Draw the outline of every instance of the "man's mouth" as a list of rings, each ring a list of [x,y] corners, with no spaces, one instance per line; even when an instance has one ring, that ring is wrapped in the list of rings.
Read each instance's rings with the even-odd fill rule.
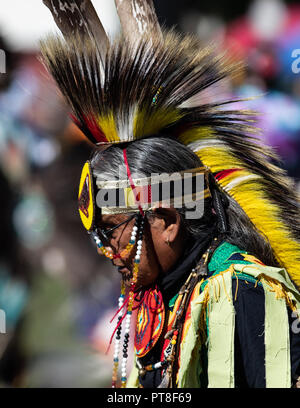
[[[118,272],[122,274],[122,279],[125,281],[129,281],[133,276],[132,271],[130,271],[127,267],[121,266],[118,267]]]

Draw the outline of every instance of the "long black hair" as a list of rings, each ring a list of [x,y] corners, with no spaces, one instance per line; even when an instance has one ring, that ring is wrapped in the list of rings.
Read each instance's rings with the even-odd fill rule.
[[[123,150],[125,146],[130,167],[131,173],[139,177],[148,177],[155,173],[172,173],[203,166],[199,157],[188,148],[179,142],[168,137],[152,137],[125,144],[111,145],[105,150],[95,150],[91,162],[94,177],[98,180],[115,180],[128,178],[123,156]],[[271,266],[277,266],[277,262],[270,244],[259,232],[237,202],[219,189],[213,177],[209,177],[209,186],[213,197],[206,198],[204,204],[204,212],[201,218],[195,219],[190,219],[185,216],[188,209],[184,206],[178,210],[182,220],[182,226],[189,237],[194,240],[207,239],[208,235],[212,238],[220,233],[220,213],[215,210],[216,206],[214,200],[217,194],[221,201],[225,217],[226,226],[223,232],[226,241],[231,243],[259,258],[264,263]]]

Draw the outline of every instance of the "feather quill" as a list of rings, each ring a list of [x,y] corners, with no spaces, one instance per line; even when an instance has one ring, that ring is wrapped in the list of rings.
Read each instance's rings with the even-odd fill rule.
[[[43,0],[43,2],[50,10],[54,19],[56,24],[64,36],[66,40],[77,34],[81,35],[83,37],[87,36],[93,38],[101,55],[105,55],[109,40],[101,22],[92,4],[91,0]]]
[[[137,39],[146,34],[150,34],[149,39],[151,42],[151,37],[162,38],[162,34],[160,26],[158,21],[153,3],[153,0],[115,0],[116,5],[122,28],[124,37],[135,43]]]

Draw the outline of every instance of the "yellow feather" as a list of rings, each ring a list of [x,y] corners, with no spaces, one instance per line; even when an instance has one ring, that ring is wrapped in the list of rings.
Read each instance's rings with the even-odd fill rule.
[[[214,134],[212,128],[203,126],[203,127],[192,128],[184,132],[179,136],[178,140],[184,144],[187,145],[191,143],[196,142],[203,139],[209,139],[213,138]]]
[[[149,113],[145,111],[140,111],[136,114],[134,118],[133,131],[134,139],[157,134],[161,129],[176,122],[181,119],[184,115],[178,112],[180,111],[171,108],[167,109],[156,109],[153,113]]]
[[[111,113],[107,115],[108,116],[98,118],[98,123],[106,137],[109,142],[115,142],[120,140],[117,130],[116,125],[114,118],[113,113]]]
[[[273,204],[267,197],[260,184],[257,180],[253,180],[241,184],[233,188],[230,193],[243,209],[259,231],[270,240],[269,241],[280,264],[284,266],[296,284],[300,287],[300,262],[299,258],[300,250],[300,244],[296,242],[290,234],[288,228],[284,225],[280,219],[279,207]]]
[[[224,179],[220,180],[220,184],[225,187],[230,183],[238,178],[249,175],[250,174],[247,170],[243,169],[234,172],[226,176]]]
[[[200,158],[203,163],[209,167],[212,172],[218,172],[227,169],[240,168],[244,167],[243,163],[239,160],[231,155],[226,149],[219,147],[208,147],[204,149],[196,152],[196,153]]]
[[[280,217],[280,208],[272,202],[264,191],[264,187],[258,178],[254,180],[245,179],[225,192],[233,197],[245,212],[261,234],[269,241],[273,249],[275,255],[279,262],[287,271],[296,284],[300,287],[300,245],[292,236]],[[239,168],[243,168],[243,170],[233,173],[220,180],[219,184],[223,189],[235,180],[243,176],[254,174],[244,168],[244,164],[230,153],[228,149],[221,147],[206,147],[195,152],[199,157],[204,165],[208,166],[213,173],[228,169]],[[181,137],[181,141],[191,143],[200,139],[205,139],[204,133],[208,134],[209,130],[203,129],[196,132],[196,136],[192,134],[196,129],[184,133]],[[198,136],[202,133],[202,137]]]

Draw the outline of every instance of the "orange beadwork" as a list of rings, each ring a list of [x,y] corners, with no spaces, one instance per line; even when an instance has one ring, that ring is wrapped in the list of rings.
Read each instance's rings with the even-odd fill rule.
[[[99,247],[103,255],[110,259],[112,259],[118,257],[124,258],[125,257],[129,254],[134,246],[134,244],[131,244],[129,243],[124,250],[123,250],[118,254],[114,254],[110,251],[109,251],[103,246]]]

